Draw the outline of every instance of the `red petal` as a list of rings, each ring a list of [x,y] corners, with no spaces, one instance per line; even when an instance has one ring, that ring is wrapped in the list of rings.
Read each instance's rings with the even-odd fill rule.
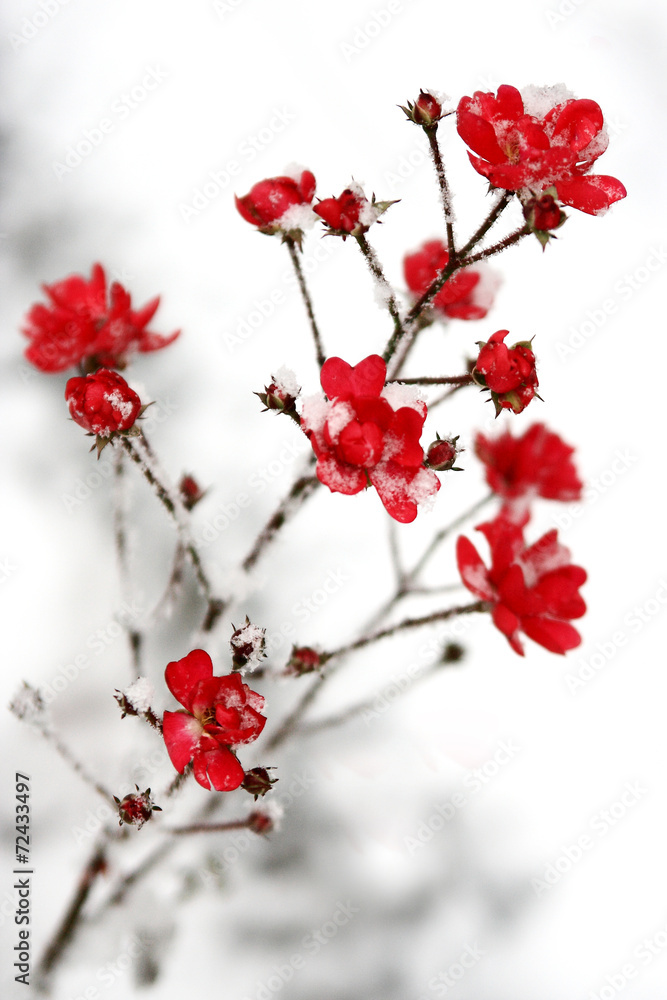
[[[199,722],[187,713],[165,711],[163,717],[163,738],[172,763],[178,772],[182,773],[185,767],[191,760],[199,743],[203,730]]]
[[[492,614],[492,618],[495,625],[506,637],[514,651],[519,655],[524,656],[523,646],[519,638],[519,619],[513,612],[502,604],[499,604],[494,607]]]
[[[321,372],[321,382],[323,390],[329,399],[337,398],[346,400],[354,396],[370,397],[379,396],[384,386],[386,375],[386,364],[379,355],[371,355],[363,360],[353,367],[341,359],[336,357],[328,359],[323,366]]]
[[[466,536],[460,536],[457,541],[456,552],[458,569],[465,586],[474,594],[484,600],[494,600],[494,593],[489,580],[487,569],[473,543]]]
[[[565,622],[557,621],[546,618],[535,617],[522,619],[522,629],[528,637],[553,653],[562,654],[571,649],[575,648],[581,644],[581,636],[574,627]]]
[[[604,212],[615,202],[626,197],[627,192],[623,184],[615,178],[604,175],[594,175],[586,177],[577,177],[567,180],[557,181],[556,185],[559,199],[563,203],[586,213],[596,215]]]
[[[212,786],[219,791],[230,791],[239,787],[244,779],[245,773],[236,756],[226,747],[220,747],[213,750],[196,754],[194,760],[194,775],[199,784],[208,789]]]
[[[346,495],[353,495],[358,493],[367,486],[366,475],[361,469],[340,463],[333,454],[324,454],[318,460],[316,473],[319,480],[333,492],[340,492]]]
[[[211,677],[213,673],[213,666],[209,654],[200,649],[196,649],[180,660],[171,662],[166,666],[165,677],[168,688],[176,699],[187,709],[191,710],[191,701],[195,686],[201,681]]]

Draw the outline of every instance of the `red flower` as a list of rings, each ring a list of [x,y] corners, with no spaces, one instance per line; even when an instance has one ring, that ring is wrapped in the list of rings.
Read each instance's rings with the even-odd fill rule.
[[[402,523],[412,522],[417,514],[417,505],[437,492],[440,486],[437,476],[424,467],[424,455],[419,440],[426,415],[426,405],[400,385],[384,386],[387,365],[379,355],[370,355],[353,368],[340,358],[328,358],[321,370],[321,383],[328,399],[318,396],[305,401],[300,423],[310,439],[317,458],[317,476],[331,491],[352,495],[371,485],[375,487],[388,513]]]
[[[329,228],[328,235],[341,235],[345,239],[348,234],[356,236],[364,234],[370,227],[394,202],[384,202],[368,201],[362,189],[354,184],[344,190],[338,198],[331,198],[320,201],[314,208],[314,212],[321,217]]]
[[[575,501],[581,498],[582,485],[571,457],[574,450],[557,435],[549,431],[543,423],[534,424],[523,436],[515,437],[508,431],[492,440],[479,433],[475,440],[475,452],[486,467],[486,480],[493,491],[505,500],[502,510],[512,521],[523,520],[530,500],[535,496],[561,501]]]
[[[25,353],[26,358],[42,371],[53,373],[87,362],[89,367],[123,367],[131,351],[148,352],[162,348],[175,340],[180,330],[166,337],[145,329],[159,307],[159,296],[137,311],[131,309],[131,295],[116,281],[107,292],[107,280],[102,265],[95,263],[89,280],[79,275],[73,275],[52,285],[43,285],[51,305],[35,304],[28,314],[23,332],[32,341]]]
[[[479,384],[491,391],[497,416],[502,408],[512,409],[516,413],[520,413],[535,396],[538,383],[535,364],[535,357],[528,342],[519,342],[508,348],[503,342],[510,331],[500,330],[493,334],[486,343],[482,344],[472,375]]]
[[[484,318],[492,304],[495,282],[490,276],[491,272],[482,266],[474,266],[463,269],[447,280],[432,302],[434,308],[447,317],[468,320]],[[404,277],[410,291],[418,298],[423,294],[446,266],[449,260],[449,256],[444,244],[438,239],[425,242],[418,250],[404,256]]]
[[[602,175],[586,176],[596,160],[606,149],[608,141],[600,106],[592,100],[577,100],[558,88],[528,89],[522,95],[514,86],[502,85],[496,95],[476,91],[472,97],[463,97],[457,107],[457,132],[476,155],[469,153],[471,164],[496,187],[508,190],[538,193],[553,185],[560,201],[589,214],[599,214],[628,193],[621,182],[612,177]]]
[[[196,648],[181,660],[168,663],[165,674],[167,687],[187,711],[165,712],[163,718],[163,735],[171,761],[178,772],[182,774],[188,762],[193,761],[195,778],[199,784],[208,789],[212,786],[219,791],[230,791],[240,786],[244,779],[244,770],[230,747],[252,742],[260,735],[267,719],[259,713],[264,706],[264,698],[244,684],[237,673],[214,678],[211,657],[204,651]]]
[[[315,192],[316,182],[314,175],[309,170],[301,170],[297,176],[280,176],[263,180],[254,185],[248,194],[242,197],[235,197],[236,207],[243,218],[263,231],[271,234],[281,231],[293,231],[301,229],[307,224],[309,212],[304,212],[304,206],[310,206]]]
[[[399,106],[406,114],[409,120],[425,128],[432,128],[443,117],[441,100],[429,91],[420,90],[420,95],[415,103],[408,101],[406,106]]]
[[[141,400],[135,391],[131,389],[123,377],[116,372],[105,369],[100,369],[93,374],[82,377],[72,377],[66,382],[65,396],[73,420],[86,430],[101,438],[110,438],[114,433],[128,431],[133,425],[141,409]]]
[[[531,547],[525,547],[522,528],[501,516],[478,527],[487,539],[491,554],[491,568],[487,569],[473,544],[464,536],[459,537],[457,544],[457,563],[464,584],[476,596],[493,604],[492,617],[495,625],[507,638],[512,648],[520,655],[525,655],[519,636],[520,631],[551,652],[562,654],[580,644],[582,638],[569,621],[584,616],[586,606],[578,591],[588,577],[583,568],[570,564],[570,551],[558,542],[556,529],[550,531]]]

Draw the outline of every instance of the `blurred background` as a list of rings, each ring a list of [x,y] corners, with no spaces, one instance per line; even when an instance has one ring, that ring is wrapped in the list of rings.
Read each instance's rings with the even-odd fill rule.
[[[429,663],[428,631],[376,646],[350,662],[311,709],[315,719],[380,691],[374,713],[295,742],[266,759],[259,740],[247,757],[278,767],[275,794],[286,810],[282,828],[265,839],[243,834],[186,838],[148,879],[77,938],[56,978],[56,997],[178,996],[201,987],[222,999],[416,1000],[447,995],[465,1000],[610,1000],[613,996],[657,1000],[667,985],[664,609],[667,603],[662,403],[664,264],[665,11],[656,3],[570,0],[449,5],[433,0],[315,3],[304,0],[198,0],[186,6],[165,0],[6,0],[2,16],[2,370],[4,475],[0,591],[5,648],[1,699],[6,706],[23,678],[47,693],[54,723],[76,756],[114,793],[164,788],[173,775],[157,737],[133,718],[122,720],[111,694],[131,680],[131,659],[119,618],[149,629],[143,669],[156,686],[156,710],[175,707],[162,682],[165,663],[188,653],[202,606],[191,578],[173,617],[152,616],[170,570],[175,535],[147,486],[130,470],[132,586],[119,582],[113,539],[113,464],[107,450],[97,464],[82,431],[67,419],[63,375],[43,375],[23,360],[22,318],[47,284],[101,262],[139,304],[163,296],[153,329],[184,332],[171,348],[135,359],[127,376],[151,407],[145,429],[172,481],[189,471],[210,491],[194,513],[195,532],[215,584],[236,602],[207,645],[219,673],[229,669],[228,636],[246,613],[274,637],[271,666],[282,667],[290,651],[280,626],[292,623],[301,642],[331,648],[349,640],[392,590],[387,518],[373,490],[355,499],[318,491],[247,578],[234,570],[309,452],[292,423],[265,413],[254,395],[286,363],[308,395],[319,388],[312,344],[285,247],[256,233],[236,212],[233,197],[296,161],[316,173],[319,197],[338,195],[352,177],[380,199],[401,199],[370,234],[390,280],[403,292],[402,257],[441,229],[436,183],[423,135],[398,108],[425,86],[458,98],[477,89],[559,83],[603,108],[612,141],[596,170],[622,179],[629,195],[599,219],[574,211],[546,253],[530,238],[492,262],[502,282],[488,318],[429,328],[411,360],[411,373],[458,373],[475,344],[500,328],[535,342],[543,402],[496,422],[522,432],[539,418],[574,445],[588,496],[582,508],[538,503],[529,537],[554,527],[589,574],[582,646],[561,660],[529,642],[522,660],[484,617],[435,633],[440,643],[456,637],[467,649],[465,660],[397,697],[410,665]],[[2,892],[3,973],[18,996],[11,969],[14,771],[31,774],[34,861],[32,944],[37,955],[52,935],[109,809],[32,729],[6,712],[2,727],[3,838],[8,848]],[[303,259],[327,351],[353,362],[382,349],[391,330],[356,246],[312,232]],[[471,448],[474,430],[494,425],[481,395],[461,392],[429,418],[423,440],[459,433],[465,475],[445,474],[434,509],[396,532],[408,565],[431,535],[479,499],[486,487]],[[471,169],[451,118],[439,129],[461,236],[471,233],[489,210],[485,181]],[[310,681],[258,685],[269,701],[268,733]],[[101,907],[111,879],[160,841],[150,824],[99,885],[90,903]],[[457,584],[452,544],[430,566],[429,583]],[[162,822],[197,808],[208,794],[193,783]],[[416,614],[444,605],[441,598],[404,601],[403,613]],[[251,801],[240,791],[224,807],[229,818],[244,814]],[[496,234],[521,222],[514,205]],[[443,601],[468,601],[462,588]]]

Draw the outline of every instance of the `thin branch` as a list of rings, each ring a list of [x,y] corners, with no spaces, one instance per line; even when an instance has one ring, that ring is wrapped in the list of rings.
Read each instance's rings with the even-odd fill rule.
[[[326,357],[314,313],[312,302],[308,291],[295,242],[291,237],[287,236],[283,239],[287,246],[289,253],[292,262],[309,319],[315,347],[317,362],[320,368],[324,364]]]
[[[459,387],[470,384],[474,381],[471,374],[448,377],[425,377],[427,376],[408,378],[394,378],[386,380],[389,383],[397,383],[409,385],[454,385]]]
[[[113,795],[98,781],[90,774],[69,748],[52,729],[48,728],[46,724],[36,720],[33,724],[47,741],[51,744],[59,755],[83,781],[98,793],[108,803],[113,801]]]
[[[479,243],[495,223],[509,203],[514,193],[511,191],[504,191],[499,198],[484,221],[469,240],[459,251],[459,257],[463,257],[475,246]]]
[[[393,338],[401,338],[404,332],[400,314],[399,307],[395,292],[385,276],[382,267],[375,251],[368,242],[364,234],[360,234],[355,237],[357,243],[368,265],[370,271],[380,287],[388,309],[394,324],[394,331]]]
[[[453,228],[452,213],[452,199],[437,138],[437,132],[438,122],[433,125],[424,128],[429,144],[439,186],[446,227],[448,250],[450,258],[456,254]]]
[[[214,595],[212,586],[205,571],[199,554],[191,537],[188,525],[188,513],[176,492],[171,490],[161,482],[157,471],[153,466],[153,454],[143,434],[139,438],[119,437],[121,445],[130,458],[137,464],[158,498],[170,515],[176,527],[181,542],[189,558],[201,590],[208,604],[203,630],[210,631],[225,607],[225,601]],[[141,441],[145,455],[141,454],[135,442]]]
[[[222,832],[248,828],[251,822],[251,816],[244,819],[219,823],[208,824],[204,823],[195,824],[179,827],[162,827],[164,832],[179,835],[194,833],[199,833]]]
[[[315,475],[303,475],[296,480],[289,492],[283,499],[260,533],[255,542],[252,549],[243,562],[242,567],[246,572],[253,567],[266,547],[290,517],[292,517],[301,506],[312,494],[319,485],[319,481]],[[312,465],[314,458],[309,458],[308,465]]]
[[[126,484],[123,452],[119,450],[114,450],[114,494],[113,511],[114,533],[121,589],[125,597],[130,595],[130,583],[129,560],[126,526]],[[143,641],[142,631],[128,624],[124,626],[128,641],[132,660],[133,676],[136,680],[141,674],[141,653]]]
[[[46,948],[39,963],[36,973],[40,990],[45,991],[50,973],[72,940],[79,923],[82,910],[88,898],[98,876],[103,872],[106,862],[106,845],[100,843],[94,849],[85,867],[72,899],[54,936]]]
[[[458,606],[429,614],[418,618],[406,619],[370,635],[362,637],[326,655],[327,660],[340,657],[394,635],[398,632],[431,624],[464,614],[480,612],[486,612],[491,609],[491,604],[486,601],[480,600],[467,605]]]
[[[471,265],[501,252],[520,241],[525,236],[530,234],[530,230],[526,223],[523,226],[497,243],[490,247],[462,260],[460,264],[461,267],[467,267]]]

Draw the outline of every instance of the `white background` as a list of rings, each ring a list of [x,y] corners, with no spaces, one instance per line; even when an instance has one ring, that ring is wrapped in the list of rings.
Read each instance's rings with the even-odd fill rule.
[[[282,832],[251,844],[214,886],[197,874],[228,840],[191,841],[103,927],[91,928],[72,949],[56,988],[58,997],[178,996],[201,989],[225,1000],[273,994],[343,1000],[448,996],[478,1000],[659,998],[667,985],[665,874],[664,606],[667,599],[663,500],[664,12],[649,0],[449,5],[435,0],[324,4],[259,0],[182,4],[153,0],[28,3],[10,0],[3,15],[4,335],[2,339],[3,479],[3,703],[22,680],[49,685],[82,653],[88,661],[53,703],[53,717],[71,747],[116,794],[169,781],[169,770],[136,770],[159,746],[132,718],[121,722],[110,693],[129,679],[128,649],[112,623],[123,599],[114,558],[109,480],[89,478],[96,468],[83,433],[66,419],[62,377],[34,373],[22,358],[21,321],[44,283],[89,270],[96,259],[130,289],[137,304],[163,294],[154,329],[184,333],[168,351],[136,360],[129,376],[144,398],[157,400],[151,438],[172,478],[191,470],[210,491],[195,518],[200,533],[244,491],[252,504],[202,551],[221,589],[238,588],[234,622],[246,613],[273,632],[334,572],[347,578],[323,609],[299,624],[299,641],[339,645],[388,592],[387,519],[374,493],[351,499],[320,491],[265,558],[250,586],[231,571],[292,479],[297,433],[291,422],[262,413],[255,397],[278,365],[289,364],[308,394],[318,388],[312,346],[285,250],[242,222],[232,198],[296,160],[314,170],[321,198],[340,193],[352,175],[380,198],[401,198],[371,235],[390,278],[402,289],[401,256],[441,228],[437,193],[423,138],[396,107],[429,86],[458,99],[476,89],[560,83],[603,106],[612,140],[597,169],[624,181],[629,197],[600,219],[574,212],[546,254],[530,239],[494,262],[503,283],[488,319],[427,331],[412,372],[457,373],[477,341],[506,326],[517,340],[534,336],[543,397],[518,418],[501,418],[521,431],[540,418],[575,446],[589,501],[575,516],[558,505],[539,505],[531,532],[557,525],[576,562],[589,569],[582,646],[562,661],[530,643],[522,661],[487,620],[470,622],[466,663],[413,690],[379,717],[303,741],[272,759],[288,809]],[[12,845],[13,771],[32,774],[34,832],[33,943],[37,952],[55,927],[92,842],[96,811],[102,804],[33,731],[6,714],[2,750],[6,841]],[[305,253],[326,350],[353,362],[382,349],[390,330],[355,246],[310,235]],[[432,416],[425,435],[461,433],[465,475],[446,475],[434,510],[398,532],[407,557],[481,495],[482,477],[470,449],[472,432],[491,423],[482,396],[471,391]],[[174,539],[154,499],[135,477],[134,606],[144,614],[159,599]],[[422,636],[379,647],[344,670],[314,712],[323,714],[388,685],[419,657]],[[488,212],[485,182],[472,170],[450,119],[440,128],[462,237]],[[185,612],[156,627],[146,649],[146,671],[159,687],[156,708],[174,707],[160,681],[165,663],[190,650]],[[53,168],[104,118],[114,126],[67,174]],[[408,845],[457,791],[465,805],[419,849]],[[316,953],[308,934],[332,920],[347,900],[358,912]],[[270,725],[283,715],[297,688],[267,684]],[[483,955],[445,995],[444,978],[467,948]],[[132,935],[147,928],[159,939],[125,972]],[[229,622],[222,623],[209,647],[220,672],[226,670]],[[456,582],[451,546],[433,567],[432,583]],[[1,962],[9,979],[14,928],[5,905]],[[196,216],[184,211],[214,172],[221,178]],[[151,73],[160,82],[128,111],[123,99]],[[281,453],[283,467],[262,492],[251,483]],[[562,858],[583,835],[593,844],[575,865]],[[558,862],[562,878],[540,892],[533,882]],[[506,765],[488,765],[503,744],[518,748]],[[304,963],[287,981],[276,972],[296,954]],[[260,323],[257,311],[278,292],[279,305]],[[477,791],[469,769],[483,767],[489,780]],[[629,785],[642,790],[625,809],[617,804]],[[10,853],[0,896],[11,901]],[[136,859],[153,836],[148,827],[138,835]],[[193,787],[185,798],[195,808],[206,792]],[[606,827],[600,811],[612,808],[619,821]],[[248,807],[241,799],[227,809],[230,818]],[[158,979],[140,990],[153,962]],[[241,169],[227,182],[230,160]]]

